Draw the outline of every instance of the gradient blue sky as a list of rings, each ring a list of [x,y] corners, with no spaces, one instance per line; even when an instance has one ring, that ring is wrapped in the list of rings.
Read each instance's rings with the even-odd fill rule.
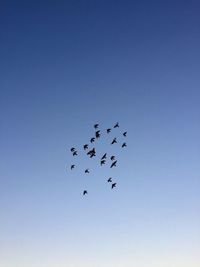
[[[77,1],[73,1],[0,1],[0,113],[1,126],[0,137],[1,156],[0,181],[0,267],[157,267],[200,267],[200,193],[200,35],[200,1]],[[105,182],[105,177],[111,170],[97,168],[94,159],[90,167],[95,172],[86,178],[80,171],[87,163],[84,157],[79,158],[79,169],[72,173],[65,169],[73,162],[69,151],[70,145],[82,146],[93,133],[93,123],[100,122],[102,130],[112,125],[118,120],[122,130],[128,129],[127,150],[119,154],[119,167],[112,172],[118,183],[116,190],[112,192]],[[86,198],[82,198],[81,191],[84,186],[88,188],[89,194]],[[109,142],[107,136],[103,143]],[[115,148],[117,154],[120,148]]]

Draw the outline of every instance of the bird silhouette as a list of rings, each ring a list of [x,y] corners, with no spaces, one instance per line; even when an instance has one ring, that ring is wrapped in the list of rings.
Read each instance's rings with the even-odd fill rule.
[[[99,130],[95,132],[95,136],[97,139],[100,138],[100,131]]]
[[[122,148],[127,147],[126,143],[123,143],[122,146]]]
[[[116,183],[113,183],[111,187],[112,190],[115,186],[116,188]]]
[[[112,178],[110,177],[107,181],[108,183],[111,182],[112,182]]]
[[[105,160],[101,160],[100,165],[101,163],[101,166],[105,164],[106,161]]]
[[[86,144],[83,146],[84,150],[87,150],[88,148],[88,144]]]
[[[99,125],[100,124],[95,124],[94,127],[96,129],[98,129]]]
[[[102,156],[101,160],[106,159],[107,153],[106,153]]]
[[[71,170],[75,168],[75,165],[71,165]]]
[[[87,190],[84,190],[83,192],[83,196],[84,195],[88,194]]]
[[[71,152],[74,152],[75,150],[75,148],[73,146],[71,149]]]
[[[127,134],[127,132],[124,132],[123,135],[125,138]]]
[[[95,139],[94,137],[90,139],[91,144],[92,143],[96,140]]]
[[[107,133],[110,133],[111,131],[111,129],[109,127],[107,130]]]
[[[116,167],[117,160],[115,161],[111,164],[110,168],[113,168],[115,166]]]
[[[114,138],[111,144],[117,143],[116,138]]]
[[[78,155],[76,150],[75,152],[74,150],[73,155],[73,156],[77,156]]]
[[[88,152],[87,151],[87,155],[91,156],[89,157],[91,158],[97,155],[96,154],[95,148],[94,148]]]
[[[115,156],[111,156],[111,158],[110,158],[112,161],[115,160]]]
[[[117,122],[114,126],[114,128],[119,128],[119,123]]]
[[[86,168],[85,173],[89,173],[89,169],[87,169]]]

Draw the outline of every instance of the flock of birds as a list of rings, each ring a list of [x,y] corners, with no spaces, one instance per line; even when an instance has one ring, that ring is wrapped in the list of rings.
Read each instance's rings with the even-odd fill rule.
[[[97,157],[96,156],[96,149],[94,146],[91,150],[89,147],[89,144],[84,144],[83,146],[83,150],[85,151],[89,158]],[[95,132],[95,137],[92,137],[90,140],[90,144],[92,144],[98,139],[101,137],[101,132],[99,129],[99,124],[95,124],[94,126]],[[117,165],[117,161],[115,155],[111,155],[113,156],[110,156],[111,163],[110,168],[116,167]],[[108,153],[104,153],[100,159],[100,164],[101,166],[105,164],[108,156]],[[113,178],[111,177],[110,176],[107,180],[107,182],[111,184],[111,189],[115,188],[117,184],[116,182],[113,182]],[[74,147],[73,146],[70,150],[73,156],[78,156],[78,152],[76,148]],[[116,136],[111,142],[110,144],[113,145],[117,143],[118,143]],[[117,122],[113,127],[113,129],[119,128],[119,123]],[[108,135],[112,130],[112,128],[109,128],[105,130]],[[83,195],[84,197],[87,193],[88,195],[88,190],[84,189],[83,191]],[[127,146],[126,142],[123,142],[121,146],[123,148],[125,148]],[[90,172],[89,168],[85,169],[85,174],[89,174]],[[75,169],[76,165],[74,164],[71,165],[71,170]],[[126,137],[127,135],[127,131],[123,132],[123,137]]]

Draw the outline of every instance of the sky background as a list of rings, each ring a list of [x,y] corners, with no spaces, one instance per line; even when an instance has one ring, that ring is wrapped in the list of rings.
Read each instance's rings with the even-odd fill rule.
[[[200,30],[199,1],[117,1],[105,0],[97,1],[11,1],[0,2],[0,166],[0,267],[175,267],[200,267],[200,192]],[[82,145],[93,137],[93,123],[99,123],[103,134],[97,145],[100,150],[111,149],[110,142],[112,137],[117,136],[122,141],[121,133],[127,129],[127,149],[123,150],[117,144],[112,150],[118,155],[118,167],[111,172],[109,166],[97,167],[97,159],[87,160],[82,151]],[[75,161],[77,168],[72,172],[68,169],[73,161],[70,151],[71,146],[76,146],[80,152]],[[111,190],[105,179],[111,175],[116,179],[117,189]],[[105,129],[114,125],[118,120],[120,124],[120,129],[113,130],[109,138],[105,133]],[[91,169],[91,174],[86,176],[82,173],[86,165]],[[86,188],[89,194],[84,198],[81,191]]]

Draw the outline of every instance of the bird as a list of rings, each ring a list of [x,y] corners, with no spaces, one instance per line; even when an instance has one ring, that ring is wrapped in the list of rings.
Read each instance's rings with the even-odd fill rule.
[[[97,139],[100,138],[100,131],[99,130],[95,132],[95,136]]]
[[[96,140],[95,139],[94,137],[90,139],[91,144],[92,143]]]
[[[127,134],[127,132],[124,132],[123,135],[125,138]]]
[[[112,178],[110,177],[107,181],[108,183],[111,182],[112,182]]]
[[[73,155],[73,156],[77,156],[78,155],[76,150],[75,152],[74,150]]]
[[[115,156],[111,156],[111,158],[110,158],[112,161],[115,160]]]
[[[100,124],[95,124],[94,127],[96,129],[98,129],[99,125]]]
[[[116,138],[114,138],[111,144],[117,143]]]
[[[71,149],[71,152],[74,152],[75,150],[75,148],[73,146]]]
[[[86,168],[85,173],[89,173],[89,169],[87,169]]]
[[[109,127],[107,130],[107,133],[110,133],[111,131],[111,129]]]
[[[83,196],[84,195],[88,194],[87,190],[84,190],[83,192]]]
[[[100,165],[101,163],[101,166],[105,164],[106,161],[105,160],[101,160]]]
[[[115,186],[116,188],[116,183],[113,183],[111,187],[112,190]]]
[[[113,162],[110,167],[111,168],[115,166],[116,167],[117,160]]]
[[[75,168],[75,165],[71,165],[71,170]]]
[[[107,153],[106,153],[102,156],[101,160],[106,159],[106,157]]]
[[[114,126],[114,128],[119,128],[119,123],[117,122]]]
[[[87,155],[91,156],[89,157],[91,158],[97,155],[96,154],[95,148],[94,148],[88,152],[87,151]]]
[[[123,143],[122,145],[122,149],[123,148],[127,146],[126,143]]]
[[[88,144],[86,144],[83,146],[84,150],[87,150],[88,148]]]

